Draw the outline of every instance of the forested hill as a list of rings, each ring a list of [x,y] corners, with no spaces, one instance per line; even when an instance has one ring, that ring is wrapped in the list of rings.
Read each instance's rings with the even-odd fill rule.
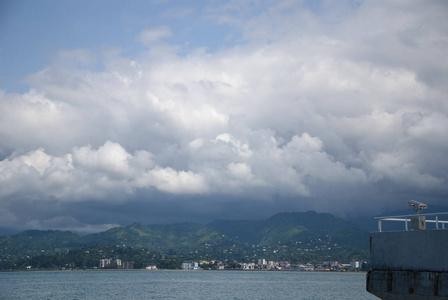
[[[204,245],[214,245],[225,246],[232,244],[232,240],[215,230],[204,225],[189,223],[181,223],[165,225],[144,225],[139,223],[135,223],[126,227],[118,227],[99,233],[91,234],[84,236],[74,233],[66,231],[48,230],[44,231],[34,230],[30,230],[11,236],[5,236],[0,238],[0,259],[9,261],[29,256],[31,257],[36,255],[62,253],[70,249],[93,245],[114,245],[123,248],[137,248],[161,252],[170,252],[187,253],[204,247]]]
[[[104,232],[89,235],[84,238],[87,244],[108,244],[133,247],[144,248],[148,250],[165,251],[173,251],[182,253],[194,250],[201,247],[206,244],[222,245],[229,244],[233,241],[227,238],[217,231],[207,226],[193,223],[180,223],[165,225],[144,225],[139,223],[135,223],[127,227],[117,227]]]
[[[277,243],[286,243],[294,241],[306,241],[319,239],[323,242],[366,249],[369,247],[369,243],[368,232],[358,228],[354,225],[346,221],[327,213],[317,213],[313,211],[307,211],[309,212],[279,213],[265,220],[255,221],[239,221],[219,220],[209,223],[208,226],[224,234],[236,239],[266,246]]]
[[[231,221],[221,220],[205,225],[190,223],[183,223],[164,225],[145,225],[138,223],[125,227],[117,227],[104,232],[82,236],[71,232],[50,230],[46,231],[32,230],[23,232],[17,235],[0,237],[0,258],[2,262],[9,262],[38,255],[63,253],[70,249],[94,245],[114,245],[115,247],[141,249],[171,254],[184,254],[188,257],[197,256],[204,259],[226,259],[231,260],[252,257],[283,255],[283,259],[294,258],[298,260],[313,257],[324,257],[337,259],[343,254],[348,255],[347,249],[356,249],[366,254],[369,241],[368,232],[357,228],[345,221],[328,214],[312,212],[305,213],[281,213],[260,221]]]

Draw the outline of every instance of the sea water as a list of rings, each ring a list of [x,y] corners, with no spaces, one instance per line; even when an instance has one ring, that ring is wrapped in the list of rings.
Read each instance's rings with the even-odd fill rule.
[[[365,291],[366,273],[281,272],[277,271],[101,271],[46,271],[4,272],[0,273],[0,299],[227,299],[378,299]]]

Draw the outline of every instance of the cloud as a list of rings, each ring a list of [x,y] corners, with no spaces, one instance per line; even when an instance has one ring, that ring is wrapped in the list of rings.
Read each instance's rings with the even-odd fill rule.
[[[434,0],[430,5],[419,0],[408,6],[395,1],[338,3],[336,12],[325,3],[312,8],[298,2],[253,2],[230,1],[203,10],[203,18],[222,26],[231,26],[243,37],[231,46],[208,52],[201,48],[182,52],[183,45],[172,44],[171,38],[178,33],[171,27],[156,24],[151,28],[140,31],[137,40],[150,48],[135,56],[113,49],[105,49],[97,53],[79,48],[62,52],[53,63],[27,78],[34,87],[22,94],[0,92],[0,214],[4,227],[27,223],[34,227],[101,228],[147,218],[181,220],[188,214],[192,218],[235,217],[248,215],[267,216],[273,212],[312,209],[343,215],[363,214],[401,208],[411,198],[443,205],[447,194],[448,167],[446,129],[448,125],[448,108],[446,101],[448,66],[443,57],[448,48],[444,17],[447,13],[447,6]],[[31,208],[21,212],[19,206],[25,204]]]
[[[126,177],[130,176],[131,171],[128,164],[128,160],[132,157],[121,145],[108,141],[96,151],[88,147],[83,147],[75,150],[73,156],[74,162],[84,168],[89,169],[93,172],[97,171],[120,175]]]
[[[199,174],[196,174],[190,171],[187,172],[183,171],[177,171],[170,168],[157,168],[144,175],[143,181],[147,181],[147,183],[154,185],[158,189],[162,191],[174,194],[195,194],[204,192],[207,188],[205,184],[203,176]],[[145,186],[144,184],[140,186]]]
[[[157,42],[167,38],[171,37],[172,35],[171,29],[167,26],[160,26],[160,27],[148,29],[143,30],[139,35],[137,39],[137,40],[145,45],[149,45],[155,42]]]

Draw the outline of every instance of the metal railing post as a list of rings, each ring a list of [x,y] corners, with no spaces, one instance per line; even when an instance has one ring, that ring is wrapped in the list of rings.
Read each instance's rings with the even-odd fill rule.
[[[448,216],[448,212],[442,212],[440,213],[434,213],[415,215],[409,215],[391,216],[375,217],[375,220],[379,221],[378,222],[378,231],[382,233],[382,221],[398,221],[405,222],[405,230],[407,231],[411,230],[409,227],[409,223],[413,217],[419,216],[420,217],[424,217],[426,218],[425,222],[428,223],[435,223],[435,229],[439,230],[440,229],[446,230],[445,229],[445,224],[448,224],[448,220],[442,218],[442,219],[438,218],[441,216]],[[442,224],[442,226],[439,225]]]

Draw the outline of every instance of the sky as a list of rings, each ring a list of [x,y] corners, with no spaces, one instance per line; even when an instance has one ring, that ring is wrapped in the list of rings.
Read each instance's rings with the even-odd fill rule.
[[[342,0],[338,1],[201,0],[183,1],[166,0],[138,1],[2,0],[0,4],[0,230],[57,229],[89,233],[139,222],[146,224],[181,222],[205,223],[217,219],[262,219],[279,212],[307,211],[328,212],[343,218],[378,215],[407,207],[407,201],[412,199],[432,205],[446,205],[448,197],[448,59],[448,2],[443,0],[387,1]]]

